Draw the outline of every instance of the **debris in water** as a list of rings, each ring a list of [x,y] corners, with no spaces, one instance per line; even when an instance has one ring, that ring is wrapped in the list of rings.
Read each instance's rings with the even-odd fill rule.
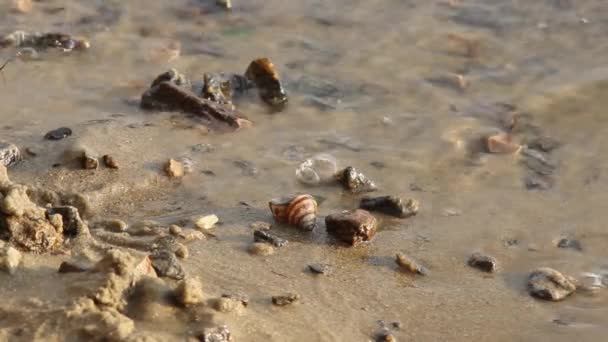
[[[572,249],[577,251],[582,252],[583,250],[582,246],[579,240],[567,238],[561,238],[556,242],[557,247],[567,249]]]
[[[361,199],[360,208],[371,211],[377,211],[385,214],[402,218],[405,218],[413,216],[417,214],[419,209],[419,203],[417,200],[411,199],[404,200],[396,196],[382,196],[380,197],[365,197]]]
[[[370,241],[376,233],[377,225],[377,219],[367,211],[361,209],[357,209],[353,211],[345,211],[327,216],[325,220],[328,233],[332,234],[340,240],[350,244],[351,245],[355,245],[363,241]]]
[[[15,31],[0,38],[0,48],[12,47],[19,48],[32,48],[38,50],[57,49],[63,52],[80,51],[89,49],[90,45],[89,41],[83,38],[75,38],[67,34],[61,33],[47,33],[19,31]]]
[[[396,253],[396,263],[402,268],[409,272],[425,276],[428,275],[429,272],[427,268],[419,263],[415,260],[408,256],[402,253]]]
[[[304,194],[293,197],[274,198],[269,202],[269,206],[274,218],[277,222],[290,224],[296,226],[305,231],[313,231],[316,227],[316,220],[318,204],[312,195]]]
[[[266,231],[271,229],[272,228],[272,224],[267,222],[259,221],[258,221],[250,224],[250,228],[257,230]]]
[[[515,153],[519,150],[521,146],[513,141],[511,134],[502,133],[498,133],[483,138],[484,147],[488,153],[507,154]]]

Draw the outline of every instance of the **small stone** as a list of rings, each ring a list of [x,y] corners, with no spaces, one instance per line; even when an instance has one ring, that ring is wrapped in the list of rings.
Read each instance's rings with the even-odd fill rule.
[[[33,5],[32,0],[11,0],[11,10],[15,12],[21,13],[23,14],[31,12]]]
[[[419,201],[412,199],[402,200],[401,198],[394,196],[383,196],[379,197],[365,197],[361,199],[360,208],[365,210],[381,212],[385,214],[402,218],[410,217],[416,215],[419,210]]]
[[[231,9],[232,7],[231,0],[216,0],[217,5],[218,5],[226,9]]]
[[[82,157],[82,167],[85,169],[97,169],[99,165],[99,162],[97,158],[92,156],[85,152]]]
[[[579,241],[575,239],[566,238],[562,238],[558,240],[557,244],[556,244],[558,248],[571,249],[581,252],[583,251],[582,245],[581,245],[580,241]]]
[[[181,244],[180,243],[178,247],[174,252],[176,256],[182,259],[187,259],[189,255],[189,251],[187,247],[185,245]]]
[[[535,149],[544,152],[550,152],[560,147],[561,143],[557,140],[551,137],[542,136],[535,139],[529,142],[527,145],[528,148]]]
[[[285,306],[290,305],[300,300],[300,295],[295,293],[286,293],[288,294],[273,296],[272,299],[272,303],[277,306]]]
[[[93,227],[100,228],[101,228],[108,231],[113,232],[119,233],[127,231],[128,227],[127,223],[119,219],[108,219],[110,220],[105,220],[96,222]]]
[[[253,243],[249,248],[248,250],[250,254],[262,256],[268,256],[274,254],[275,250],[273,246],[266,243]]]
[[[0,165],[7,167],[11,166],[22,159],[22,157],[19,148],[15,145],[10,143],[0,142]]]
[[[396,253],[396,262],[401,268],[406,270],[409,272],[418,274],[423,276],[428,275],[429,272],[427,268],[417,262],[417,261],[402,253]]]
[[[213,306],[214,304],[214,309],[220,312],[224,313],[228,313],[237,311],[242,310],[244,306],[243,305],[241,301],[233,298],[226,297],[222,297],[215,300]]]
[[[176,257],[172,252],[165,250],[160,250],[153,253],[150,257],[151,263],[152,261],[152,266],[160,278],[161,277],[167,277],[172,278],[177,280],[181,280],[185,278],[185,272]]]
[[[240,302],[243,306],[243,307],[247,307],[249,304],[250,299],[249,298],[247,295],[240,293],[236,293],[234,294],[222,294],[221,298],[229,298]]]
[[[258,221],[250,224],[250,228],[254,229],[255,230],[259,230],[264,231],[269,230],[272,228],[272,224],[267,222],[259,221]]]
[[[544,267],[546,268],[540,268],[534,271],[529,275],[528,282],[528,289],[531,295],[540,299],[555,301],[561,300],[572,294],[577,289],[576,281],[572,277],[564,275],[561,273],[553,269]]]
[[[169,231],[171,235],[178,236],[182,236],[182,229],[180,226],[176,225],[172,225],[169,227]]]
[[[333,270],[333,266],[329,264],[309,264],[308,267],[311,272],[316,274],[320,274],[327,275],[331,274]]]
[[[93,267],[82,262],[74,261],[65,261],[60,264],[59,270],[58,268],[58,273],[80,273],[85,272],[91,269]]]
[[[553,180],[550,178],[546,176],[542,176],[534,174],[535,175],[528,175],[524,180],[526,188],[529,190],[548,190],[552,188],[553,184]]]
[[[44,138],[48,140],[60,140],[72,135],[72,131],[70,128],[66,127],[63,127],[50,131],[45,134]]]
[[[166,164],[164,169],[169,177],[175,178],[179,178],[184,176],[184,167],[182,163],[173,159],[170,159]]]
[[[191,278],[180,281],[175,290],[175,298],[180,305],[186,307],[196,305],[203,303],[204,297],[201,283],[198,278]]]
[[[276,247],[282,247],[288,244],[288,240],[278,237],[266,231],[259,230],[255,230],[253,236],[254,234],[254,241],[257,242],[269,243]]]
[[[604,276],[595,273],[587,272],[583,272],[579,278],[580,286],[579,284],[579,289],[590,292],[595,292],[602,289],[606,289],[606,284],[604,284]]]
[[[468,265],[479,269],[485,272],[492,273],[496,272],[498,267],[496,259],[490,256],[482,254],[478,252],[474,252],[470,257],[468,261]]]
[[[196,227],[203,230],[207,230],[213,228],[216,223],[219,222],[219,218],[216,215],[212,214],[214,215],[209,215],[203,216],[197,219],[195,223]]]
[[[105,165],[110,168],[114,169],[118,169],[119,167],[119,165],[115,159],[110,155],[104,155],[102,158]]]
[[[196,240],[206,240],[205,236],[202,232],[191,229],[188,229],[188,230],[182,233],[181,236],[186,242],[188,242]]]
[[[355,245],[363,241],[370,241],[376,233],[377,225],[377,219],[367,211],[361,209],[357,209],[353,211],[344,211],[340,213],[330,215],[325,218],[326,226],[328,232],[336,237],[340,240],[348,243],[352,245]]]
[[[61,206],[57,207],[47,208],[47,217],[49,217],[56,214],[60,214],[62,221],[63,234],[70,236],[76,236],[88,233],[88,226],[84,222],[81,217],[77,208],[72,206]]]
[[[338,179],[346,189],[353,193],[359,193],[375,191],[377,190],[376,184],[370,180],[365,176],[354,168],[349,166],[342,171],[338,174]]]
[[[202,342],[232,342],[233,340],[232,336],[227,326],[222,326],[214,328],[206,329],[205,330],[202,335],[198,336],[199,340]]]
[[[0,240],[0,269],[12,275],[15,273],[18,267],[21,262],[22,256],[18,250]]]
[[[520,149],[520,145],[512,141],[511,135],[503,133],[500,133],[492,135],[483,138],[485,148],[488,153],[507,154],[514,153]]]

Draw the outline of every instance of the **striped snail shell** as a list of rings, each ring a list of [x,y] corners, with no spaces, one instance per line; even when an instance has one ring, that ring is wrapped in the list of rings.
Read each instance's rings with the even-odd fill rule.
[[[293,197],[288,197],[272,199],[269,203],[269,206],[274,218],[278,222],[285,223],[296,226],[304,230],[309,231],[313,230],[316,226],[317,207],[317,203],[313,196],[306,194]]]

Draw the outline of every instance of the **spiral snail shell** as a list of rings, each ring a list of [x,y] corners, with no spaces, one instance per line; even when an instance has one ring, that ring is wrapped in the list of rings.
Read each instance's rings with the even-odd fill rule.
[[[272,199],[269,203],[269,207],[274,217],[277,222],[285,223],[296,226],[304,230],[309,231],[313,230],[316,226],[317,207],[317,203],[313,196],[306,194],[293,197],[287,197]]]

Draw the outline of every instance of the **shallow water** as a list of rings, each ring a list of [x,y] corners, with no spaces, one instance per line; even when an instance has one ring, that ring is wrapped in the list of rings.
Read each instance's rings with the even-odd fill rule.
[[[560,303],[545,303],[529,297],[524,286],[528,272],[544,265],[574,275],[608,267],[606,220],[608,133],[605,116],[608,70],[605,65],[608,4],[601,0],[483,1],[339,1],[235,1],[232,13],[218,12],[211,1],[65,1],[37,1],[31,14],[19,15],[1,10],[0,33],[18,29],[63,31],[88,37],[93,47],[85,53],[68,56],[44,56],[38,61],[15,61],[4,68],[0,94],[2,139],[40,152],[9,170],[12,180],[81,192],[97,205],[97,217],[117,217],[126,220],[155,219],[168,224],[197,215],[215,213],[222,219],[215,239],[190,245],[191,257],[184,262],[189,275],[201,277],[205,292],[214,297],[226,292],[246,292],[253,302],[242,315],[217,314],[217,321],[227,323],[239,341],[361,341],[370,340],[382,321],[402,323],[394,333],[398,340],[436,341],[597,340],[608,334],[608,289],[591,296],[580,292]],[[253,257],[246,252],[252,238],[250,222],[272,220],[266,204],[270,198],[306,191],[322,199],[320,217],[358,205],[358,198],[335,186],[307,187],[297,182],[294,170],[301,161],[317,153],[331,153],[342,166],[354,165],[379,185],[378,195],[395,194],[419,199],[422,207],[418,216],[400,221],[380,215],[380,231],[371,243],[351,248],[334,245],[321,228],[309,235],[283,225],[273,229],[291,244],[269,257]],[[272,59],[286,83],[291,102],[283,112],[272,114],[252,95],[236,103],[255,125],[232,134],[205,134],[193,119],[178,113],[143,113],[133,102],[159,73],[174,67],[193,78],[209,71],[243,72],[251,60],[264,55]],[[557,164],[550,190],[526,190],[524,179],[530,173],[521,154],[493,155],[470,152],[471,143],[484,133],[501,130],[501,111],[494,103],[514,104],[524,121],[515,138],[525,140],[538,135],[554,137],[562,146],[550,154]],[[12,293],[9,308],[44,290],[59,296],[48,300],[62,302],[64,285],[55,273],[61,257],[31,257],[28,270],[16,278],[1,274],[3,298]],[[52,165],[60,161],[64,149],[81,143],[103,154],[111,152],[122,164],[118,172],[104,169],[93,172]],[[189,334],[178,321],[136,322],[139,330],[169,340],[180,340]],[[430,276],[414,278],[397,270],[393,257],[402,250],[428,265]],[[161,170],[163,161],[179,157],[191,157],[196,171],[179,181],[168,180]],[[500,271],[490,277],[466,266],[467,256],[480,249],[500,260]],[[302,303],[285,309],[271,306],[269,296],[292,290],[302,295]],[[463,46],[447,37],[456,34],[480,40],[479,56],[467,57]],[[46,131],[62,126],[72,127],[75,135],[57,143],[42,140]],[[335,265],[334,274],[317,278],[306,271],[306,264],[322,262]],[[583,246],[582,252],[557,248],[554,241],[563,235],[577,238]],[[463,74],[471,83],[465,90],[436,80],[452,73]],[[181,42],[181,56],[170,61],[158,50],[173,41]]]

